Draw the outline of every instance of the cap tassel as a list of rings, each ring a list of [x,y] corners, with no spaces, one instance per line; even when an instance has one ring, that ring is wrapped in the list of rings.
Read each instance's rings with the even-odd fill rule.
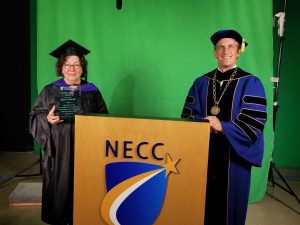
[[[242,54],[245,50],[246,46],[246,42],[244,38],[242,39],[241,50]]]

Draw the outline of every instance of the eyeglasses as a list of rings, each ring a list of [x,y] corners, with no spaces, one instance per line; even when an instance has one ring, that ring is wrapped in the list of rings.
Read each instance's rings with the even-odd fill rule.
[[[63,64],[63,67],[68,70],[72,67],[77,70],[77,69],[81,68],[81,65],[79,64],[72,64],[74,65],[70,64]]]

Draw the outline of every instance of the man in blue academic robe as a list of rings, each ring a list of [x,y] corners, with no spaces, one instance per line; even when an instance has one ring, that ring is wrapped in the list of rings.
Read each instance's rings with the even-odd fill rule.
[[[219,30],[211,36],[211,40],[214,46],[214,55],[218,61],[218,68],[197,78],[190,89],[183,108],[182,117],[190,119],[207,119],[211,127],[207,181],[205,216],[205,225],[243,225],[245,224],[250,186],[251,166],[261,166],[263,156],[264,144],[263,130],[267,119],[266,106],[266,100],[264,88],[259,78],[243,70],[236,65],[238,58],[244,50],[247,44],[239,33],[234,30]]]

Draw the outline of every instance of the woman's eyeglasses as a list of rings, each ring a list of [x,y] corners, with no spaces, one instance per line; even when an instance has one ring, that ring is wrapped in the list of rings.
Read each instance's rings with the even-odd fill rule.
[[[77,70],[77,69],[81,68],[81,65],[79,64],[72,64],[74,65],[70,64],[63,64],[63,67],[68,70],[72,67]]]

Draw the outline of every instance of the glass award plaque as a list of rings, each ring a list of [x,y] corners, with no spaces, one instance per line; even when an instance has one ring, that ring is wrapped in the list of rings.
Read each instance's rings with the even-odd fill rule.
[[[67,86],[61,86],[59,87],[58,96],[58,100],[57,113],[61,120],[67,121],[75,119],[74,118],[75,114],[80,112],[81,110],[80,98],[81,94],[79,85],[75,86],[71,86],[65,85]]]

